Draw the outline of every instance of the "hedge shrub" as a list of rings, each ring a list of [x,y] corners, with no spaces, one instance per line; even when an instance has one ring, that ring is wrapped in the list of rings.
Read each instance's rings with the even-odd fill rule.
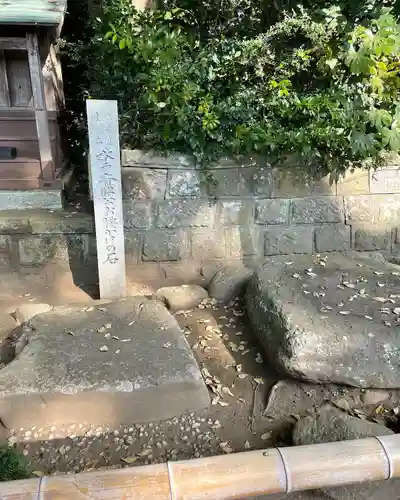
[[[136,11],[129,0],[104,0],[101,18],[94,19],[88,39],[65,44],[70,64],[79,67],[81,98],[117,99],[119,103],[122,135],[125,146],[192,153],[203,165],[224,155],[264,155],[272,162],[281,162],[294,157],[322,172],[339,173],[350,167],[375,165],[386,151],[400,151],[400,28],[396,4],[385,7],[382,2],[346,2],[342,8],[335,5],[326,7],[323,1],[309,2],[287,11],[266,8],[264,3],[253,0],[227,1],[225,9],[219,9],[220,4],[190,0],[165,0],[158,10]]]

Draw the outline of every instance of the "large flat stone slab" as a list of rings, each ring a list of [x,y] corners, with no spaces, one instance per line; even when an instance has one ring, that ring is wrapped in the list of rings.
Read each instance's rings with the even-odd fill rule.
[[[335,383],[367,388],[400,388],[400,267],[385,264],[376,259],[365,259],[354,253],[346,255],[332,254],[328,257],[298,256],[270,259],[267,264],[254,275],[248,287],[246,296],[249,319],[264,348],[269,361],[281,372],[292,377],[319,383]]]
[[[175,319],[161,303],[141,297],[130,297],[98,306],[80,307],[59,307],[50,312],[35,316],[28,324],[30,329],[29,342],[16,359],[0,371],[0,417],[8,428],[53,425],[59,426],[74,423],[109,425],[160,420],[205,407],[209,404],[209,397],[199,369],[184,335]]]

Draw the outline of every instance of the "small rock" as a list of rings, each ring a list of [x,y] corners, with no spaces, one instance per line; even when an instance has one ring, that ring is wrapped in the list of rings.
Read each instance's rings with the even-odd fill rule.
[[[152,298],[163,301],[171,311],[175,311],[192,309],[199,305],[204,299],[208,298],[208,294],[205,289],[198,285],[184,285],[180,286],[163,287],[157,290]]]
[[[394,434],[391,430],[381,425],[356,418],[349,415],[326,403],[316,415],[308,416],[299,420],[294,428],[293,437],[293,441],[295,445],[305,445],[363,438],[375,436],[382,436]],[[396,498],[400,489],[400,479],[394,479],[392,480],[383,482],[365,483],[361,485],[353,486],[353,485],[334,488],[326,488],[321,491],[333,500],[380,500],[383,498]]]
[[[223,263],[219,262],[210,262],[203,265],[200,271],[200,273],[209,283],[211,280],[219,270],[223,267]]]
[[[25,304],[20,306],[16,309],[15,316],[18,321],[22,324],[27,322],[31,320],[34,316],[51,311],[54,308],[48,304],[43,303],[33,304],[35,303]]]
[[[390,395],[387,391],[373,390],[367,390],[364,394],[362,398],[365,405],[376,405],[385,401],[389,399]]]
[[[210,282],[208,289],[210,297],[222,302],[227,302],[240,295],[246,285],[255,272],[240,264],[236,265],[231,265],[221,268],[213,277]]]

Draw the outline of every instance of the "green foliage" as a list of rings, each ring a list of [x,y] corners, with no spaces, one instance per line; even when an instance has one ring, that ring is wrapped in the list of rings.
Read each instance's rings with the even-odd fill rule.
[[[30,474],[29,470],[22,456],[20,456],[15,449],[7,446],[0,446],[0,481],[8,481],[28,478]]]
[[[225,155],[263,154],[276,163],[293,156],[301,156],[304,162],[335,174],[350,166],[371,165],[384,151],[400,149],[400,102],[399,97],[400,29],[395,12],[371,0],[366,2],[349,2],[342,7],[325,7],[325,2],[313,2],[314,11],[299,7],[289,13],[275,12],[276,23],[270,24],[266,4],[250,0],[241,0],[224,4],[198,3],[193,0],[170,2],[166,0],[161,9],[154,11],[136,11],[128,0],[105,0],[101,17],[93,25],[93,35],[89,43],[66,45],[81,67],[84,96],[117,99],[120,107],[121,127],[124,143],[132,147],[191,152],[202,164]],[[217,16],[213,16],[221,5],[227,5]]]

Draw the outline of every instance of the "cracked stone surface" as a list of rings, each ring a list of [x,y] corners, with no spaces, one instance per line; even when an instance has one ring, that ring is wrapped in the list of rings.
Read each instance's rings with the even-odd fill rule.
[[[186,411],[199,409],[208,405],[209,397],[199,369],[183,333],[175,319],[161,303],[141,297],[131,297],[99,306],[79,307],[60,307],[53,311],[35,316],[29,323],[28,343],[17,358],[0,371],[0,417],[8,428],[36,424],[42,427],[47,424],[56,425],[76,422],[115,425],[168,418]]]
[[[258,336],[269,360],[280,372],[295,378],[318,383],[336,383],[365,388],[400,388],[400,382],[400,274],[400,267],[382,263],[374,259],[359,259],[355,254],[345,255],[333,254],[325,257],[293,256],[289,259],[273,258],[254,275],[247,289],[246,299],[249,318],[255,332]]]

